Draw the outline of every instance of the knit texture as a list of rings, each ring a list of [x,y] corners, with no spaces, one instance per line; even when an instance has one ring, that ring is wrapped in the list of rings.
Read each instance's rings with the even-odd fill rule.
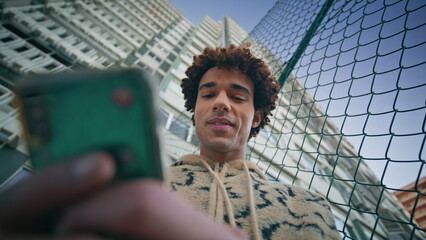
[[[253,239],[341,239],[336,229],[333,216],[327,201],[324,197],[310,192],[305,189],[295,186],[269,182],[256,165],[245,160],[235,160],[221,165],[198,155],[185,155],[169,168],[166,179],[170,188],[177,192],[197,207],[215,219],[215,221],[240,227]]]

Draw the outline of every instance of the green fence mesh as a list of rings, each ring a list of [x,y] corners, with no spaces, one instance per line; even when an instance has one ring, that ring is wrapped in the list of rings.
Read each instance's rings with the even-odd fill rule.
[[[282,93],[270,127],[250,143],[251,149],[249,158],[263,167],[271,178],[301,185],[324,194],[331,201],[339,231],[345,239],[425,239],[425,186],[421,187],[420,180],[425,176],[426,80],[426,2],[418,0],[393,1],[381,0],[375,1],[359,0],[355,1],[333,0],[319,1],[279,0],[255,28],[246,41],[253,43],[252,47],[261,55],[265,56],[282,85]],[[414,195],[415,201],[411,204],[409,213],[404,211],[392,194]],[[402,188],[414,181],[412,189]],[[423,228],[418,224],[423,218]]]
[[[425,149],[426,133],[426,1],[422,0],[278,0],[274,6],[252,31],[246,41],[252,43],[252,49],[268,63],[282,85],[278,106],[268,127],[249,143],[248,159],[257,163],[270,179],[303,186],[324,195],[331,202],[338,230],[344,239],[425,239],[426,204]],[[53,2],[47,1],[27,1],[30,6],[2,9],[0,31],[0,151],[7,146],[16,149],[21,131],[16,125],[17,113],[11,104],[12,95],[9,90],[16,76],[32,72],[54,72],[84,68],[102,69],[114,66],[138,66],[167,83],[172,82],[173,73],[190,52],[185,44],[192,45],[192,39],[202,35],[193,34],[198,28],[191,27],[178,39],[174,29],[182,19],[181,14],[171,11],[164,1],[88,1]],[[160,122],[166,127],[165,138],[169,155],[175,159],[188,152],[196,152],[198,143],[189,115],[173,108],[174,112],[162,111]],[[173,48],[167,58],[161,59],[151,51],[165,52],[157,47],[163,39],[168,39]],[[396,195],[415,200],[407,205],[408,211],[395,199]],[[162,62],[160,69],[153,69],[139,59]],[[162,10],[167,12],[160,21],[152,20]],[[128,22],[138,24],[146,29],[132,28]],[[175,86],[163,84],[164,89],[179,88]],[[149,8],[157,9],[152,12],[143,10]],[[115,27],[109,30],[112,19]],[[108,20],[100,16],[114,16]],[[26,1],[16,1],[19,6]],[[403,187],[414,182],[409,188]]]

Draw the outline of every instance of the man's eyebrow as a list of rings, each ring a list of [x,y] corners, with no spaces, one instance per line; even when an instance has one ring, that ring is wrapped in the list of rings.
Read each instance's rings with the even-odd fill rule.
[[[207,83],[206,83],[200,86],[198,90],[200,91],[201,90],[205,88],[211,88],[216,86],[217,84],[214,82],[209,82]]]
[[[231,84],[231,88],[233,88],[237,90],[239,90],[245,92],[250,95],[251,95],[251,93],[248,88],[242,86],[238,84]]]

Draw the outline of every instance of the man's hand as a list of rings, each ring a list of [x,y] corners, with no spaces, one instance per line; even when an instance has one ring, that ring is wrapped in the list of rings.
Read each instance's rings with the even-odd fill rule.
[[[114,176],[115,169],[113,160],[109,155],[101,153],[94,153],[80,158],[62,162],[61,163],[34,174],[6,191],[0,195],[0,228],[1,232],[18,232],[22,233],[31,232],[37,232],[39,233],[48,232],[54,223],[50,221],[57,217],[61,210],[71,204],[73,204],[82,199],[106,186]]]
[[[151,239],[242,239],[246,237],[240,230],[216,223],[210,218],[198,211],[185,201],[175,194],[164,190],[160,182],[155,180],[135,180],[117,183],[111,183],[115,172],[114,160],[109,155],[102,153],[94,153],[77,159],[66,161],[36,173],[0,195],[0,236],[21,234],[56,234],[53,236],[64,238],[78,234],[85,234],[86,238],[99,237],[92,233],[101,233],[107,236],[118,236]]]

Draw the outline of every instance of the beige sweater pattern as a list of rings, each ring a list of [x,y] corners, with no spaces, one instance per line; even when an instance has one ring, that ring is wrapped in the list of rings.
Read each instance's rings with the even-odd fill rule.
[[[310,192],[300,187],[278,183],[269,182],[255,164],[245,160],[235,160],[221,165],[199,155],[185,155],[169,168],[167,175],[169,186],[197,207],[212,217],[218,222],[240,227],[253,239],[341,239],[336,229],[333,216],[327,201],[324,197]]]

